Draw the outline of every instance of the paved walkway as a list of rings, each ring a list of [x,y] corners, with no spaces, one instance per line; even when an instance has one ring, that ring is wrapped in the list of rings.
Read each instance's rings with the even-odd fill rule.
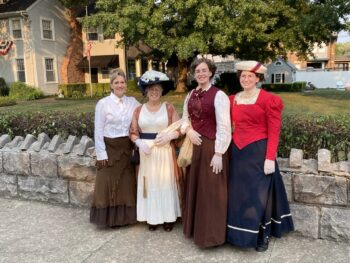
[[[98,229],[88,221],[88,209],[67,208],[44,203],[0,198],[0,262],[119,262],[164,262],[168,263],[177,262],[292,262],[350,262],[350,243],[336,243],[331,241],[307,239],[291,234],[281,239],[272,239],[269,250],[264,253],[258,253],[251,249],[239,249],[227,244],[221,247],[206,249],[200,249],[182,235],[181,225],[177,225],[172,232],[167,233],[160,229],[154,232],[149,232],[144,224],[138,224],[134,226],[117,229]]]

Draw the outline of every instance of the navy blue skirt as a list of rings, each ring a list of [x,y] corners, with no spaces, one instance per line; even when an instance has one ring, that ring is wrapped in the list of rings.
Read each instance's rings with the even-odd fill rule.
[[[259,240],[272,236],[281,237],[282,232],[288,232],[294,230],[294,227],[285,189],[277,164],[275,173],[268,175],[264,175],[264,163],[266,154],[267,140],[263,139],[252,143],[240,150],[233,142],[230,160],[230,170],[228,186],[228,209],[227,238],[228,242],[241,247],[256,247]]]

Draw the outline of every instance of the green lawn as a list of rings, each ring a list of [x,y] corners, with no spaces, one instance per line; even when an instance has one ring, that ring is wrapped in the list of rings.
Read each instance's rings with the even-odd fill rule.
[[[331,90],[316,90],[316,91],[297,93],[278,93],[277,95],[283,99],[285,105],[284,114],[314,114],[327,115],[350,114],[350,92]],[[97,101],[97,99],[79,100],[56,100],[53,98],[45,98],[40,100],[30,101],[20,101],[17,105],[4,107],[0,107],[0,112],[21,112],[54,111],[67,112],[71,111],[78,112],[93,112]],[[162,99],[173,103],[179,112],[182,112],[182,106],[185,94],[171,93]],[[139,92],[131,92],[127,95],[135,96],[140,102],[145,101]]]

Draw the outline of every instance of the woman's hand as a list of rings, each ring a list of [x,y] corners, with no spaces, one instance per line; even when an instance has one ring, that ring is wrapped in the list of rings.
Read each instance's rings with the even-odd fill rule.
[[[192,143],[193,144],[198,146],[201,145],[202,141],[201,139],[201,135],[192,128],[190,128],[186,131],[186,135],[190,137],[189,138]]]
[[[213,167],[213,172],[217,174],[221,172],[223,168],[222,158],[222,154],[215,153],[211,161],[210,166]]]
[[[102,169],[103,167],[107,167],[108,165],[108,160],[106,159],[104,160],[98,160],[96,161],[96,165],[98,169]]]
[[[273,160],[265,159],[264,168],[264,173],[267,175],[271,174],[275,172],[275,161]]]
[[[164,133],[162,133],[158,134],[155,139],[155,145],[158,146],[163,146],[168,143],[172,140],[177,138],[179,134],[177,131],[175,131],[168,134]]]
[[[135,142],[135,143],[139,148],[140,151],[147,155],[149,155],[151,152],[151,150],[147,143],[146,143],[141,139],[137,139]]]

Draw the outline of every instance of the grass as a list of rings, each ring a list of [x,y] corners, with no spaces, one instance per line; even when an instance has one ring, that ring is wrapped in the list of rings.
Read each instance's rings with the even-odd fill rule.
[[[295,114],[299,115],[308,114],[329,115],[350,114],[350,92],[331,90],[314,90],[316,91],[297,93],[287,93],[283,92],[276,94],[283,99],[285,105],[284,114]],[[18,101],[18,105],[0,107],[0,112],[43,112],[47,111],[68,112],[93,112],[98,99],[70,100],[56,100],[52,97],[31,101]],[[174,104],[179,113],[181,113],[184,99],[186,94],[171,92],[162,99]],[[136,97],[141,102],[145,102],[145,101],[140,92],[130,91],[127,95]]]

